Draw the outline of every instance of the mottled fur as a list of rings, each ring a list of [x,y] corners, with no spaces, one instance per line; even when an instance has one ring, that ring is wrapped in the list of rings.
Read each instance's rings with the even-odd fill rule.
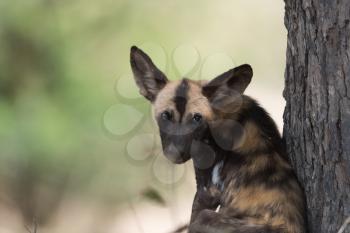
[[[193,204],[191,220],[189,228],[190,233],[265,233],[305,233],[305,216],[303,192],[296,178],[285,153],[281,137],[275,124],[263,108],[259,106],[255,100],[242,94],[252,78],[252,71],[249,65],[242,65],[223,74],[209,82],[197,82],[186,79],[178,81],[168,81],[145,54],[134,46],[131,52],[131,63],[138,67],[144,67],[142,71],[133,69],[136,82],[140,88],[140,93],[152,102],[160,131],[164,154],[175,163],[182,163],[191,158],[193,159],[197,183],[197,191]],[[152,80],[152,72],[158,77],[158,81]],[[196,117],[200,116],[200,122]]]

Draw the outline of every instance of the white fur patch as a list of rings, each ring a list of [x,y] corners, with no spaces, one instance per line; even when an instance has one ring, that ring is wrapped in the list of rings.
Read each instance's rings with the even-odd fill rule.
[[[217,186],[220,187],[222,187],[222,182],[220,174],[224,163],[222,162],[224,161],[221,161],[215,165],[212,172],[212,183]]]

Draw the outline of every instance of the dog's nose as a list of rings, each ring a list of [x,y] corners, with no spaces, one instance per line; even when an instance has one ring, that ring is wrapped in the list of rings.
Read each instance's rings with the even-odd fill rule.
[[[169,150],[175,154],[179,156],[183,155],[185,153],[186,147],[185,142],[183,141],[179,141],[171,143],[170,147],[169,145]]]
[[[184,161],[184,155],[185,151],[184,147],[176,144],[176,145],[172,143],[170,145],[165,148],[164,152],[167,158],[171,161],[175,163],[182,163],[180,162]]]

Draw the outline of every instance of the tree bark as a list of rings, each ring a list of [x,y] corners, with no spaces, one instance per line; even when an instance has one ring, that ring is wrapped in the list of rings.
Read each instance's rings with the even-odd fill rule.
[[[288,154],[295,169],[298,177],[305,190],[307,203],[309,232],[314,233],[336,233],[350,213],[350,24],[350,0],[285,0],[285,25],[288,31],[287,58],[284,95],[286,106],[284,114],[284,137]],[[350,232],[350,225],[345,232]]]

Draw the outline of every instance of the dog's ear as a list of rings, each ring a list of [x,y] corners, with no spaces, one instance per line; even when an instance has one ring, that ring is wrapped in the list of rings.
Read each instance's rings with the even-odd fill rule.
[[[253,73],[252,69],[250,65],[245,64],[237,67],[226,72],[218,76],[202,87],[202,94],[207,97],[213,109],[226,113],[233,113],[237,111],[240,107],[243,100],[242,95],[252,79]]]
[[[209,100],[215,98],[215,95],[219,95],[221,91],[234,91],[243,94],[243,93],[249,84],[251,80],[253,75],[253,71],[250,65],[246,64],[239,66],[228,71],[220,75],[212,80],[203,87],[203,93]]]
[[[136,83],[139,88],[140,94],[144,96],[144,97],[152,102],[154,101],[159,91],[165,86],[168,81],[166,77],[154,64],[148,55],[141,50],[135,46],[132,45],[130,53],[130,61],[132,70]]]

